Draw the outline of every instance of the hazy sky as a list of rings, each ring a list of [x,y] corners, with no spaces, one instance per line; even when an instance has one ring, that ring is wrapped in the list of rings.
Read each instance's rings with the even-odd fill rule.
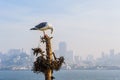
[[[53,41],[53,47],[54,49],[58,49],[58,44],[61,40],[66,42],[68,46],[68,50],[74,50],[74,53],[78,55],[85,56],[89,54],[95,55],[96,56],[100,56],[101,52],[103,51],[107,53],[108,53],[110,49],[115,49],[116,53],[120,51],[120,0],[0,0],[0,51],[6,51],[12,48],[23,48],[28,51],[33,47],[37,47],[39,42],[39,37],[42,33],[43,32],[35,31],[28,30],[41,22],[46,21],[52,24],[54,28]]]

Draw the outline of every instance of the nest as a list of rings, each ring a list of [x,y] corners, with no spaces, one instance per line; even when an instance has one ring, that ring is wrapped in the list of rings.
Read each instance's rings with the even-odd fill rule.
[[[50,62],[45,58],[42,56],[38,56],[40,57],[37,57],[36,61],[34,63],[33,67],[33,71],[36,73],[40,73],[40,72],[44,73],[49,69],[53,70],[51,71],[56,70],[56,71],[60,70],[60,69],[62,65],[63,62],[64,64],[64,57],[57,58],[56,60],[51,61],[51,63],[47,63]]]
[[[57,60],[52,61],[51,65],[50,65],[52,69],[57,71],[60,70],[60,69],[62,65],[63,62],[64,64],[64,57],[60,57],[60,58],[55,59]]]

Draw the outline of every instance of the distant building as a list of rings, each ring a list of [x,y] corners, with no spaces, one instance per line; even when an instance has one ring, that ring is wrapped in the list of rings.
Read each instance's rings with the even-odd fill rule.
[[[65,58],[65,62],[67,62],[69,64],[73,64],[74,62],[74,58],[73,51],[67,51],[67,44],[65,42],[61,42],[60,41],[58,50],[55,50],[55,52],[57,55],[58,56],[64,56]]]
[[[7,52],[12,54],[13,52],[13,54],[16,53],[20,53],[22,51],[19,49],[11,49]]]
[[[69,64],[73,64],[74,62],[74,56],[73,51],[67,51],[67,52],[65,56],[66,62]]]
[[[113,57],[115,53],[114,54],[114,49],[111,49],[110,52],[110,57]]]
[[[67,46],[65,42],[60,42],[59,45],[59,55],[61,56],[65,56],[67,52]]]
[[[78,64],[82,61],[80,56],[74,56],[75,63]]]

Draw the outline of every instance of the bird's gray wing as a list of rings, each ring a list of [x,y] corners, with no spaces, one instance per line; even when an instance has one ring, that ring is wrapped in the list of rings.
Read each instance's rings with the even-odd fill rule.
[[[37,28],[42,28],[46,26],[47,24],[47,22],[43,22],[35,26]]]

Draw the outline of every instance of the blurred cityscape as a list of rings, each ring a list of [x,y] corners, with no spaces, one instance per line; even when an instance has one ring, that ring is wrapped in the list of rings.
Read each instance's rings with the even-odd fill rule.
[[[89,55],[85,58],[87,59],[82,59],[82,57],[74,55],[76,54],[71,50],[67,50],[67,44],[65,42],[61,42],[60,41],[58,50],[56,50],[54,51],[57,57],[62,56],[66,57],[65,58],[65,63],[62,67],[62,69],[67,69],[84,70],[111,70],[120,69],[120,53],[115,53],[114,49],[109,50],[109,53],[107,53],[101,52],[101,57],[99,58],[94,59],[94,56],[93,55]],[[35,59],[35,58],[32,53],[32,52],[31,50],[30,54],[26,53],[23,49],[12,49],[10,50],[6,53],[4,53],[0,52],[0,70],[31,70],[33,65],[33,63]]]

